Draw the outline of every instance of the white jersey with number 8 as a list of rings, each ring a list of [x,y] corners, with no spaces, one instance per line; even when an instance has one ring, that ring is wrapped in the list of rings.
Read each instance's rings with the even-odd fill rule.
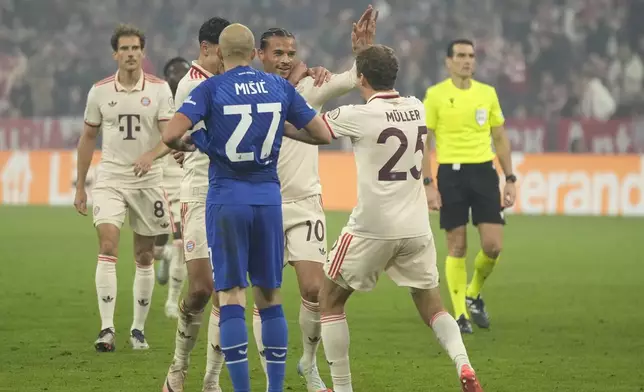
[[[351,138],[353,146],[357,170],[358,186],[357,205],[350,216],[347,229],[352,234],[366,238],[385,239],[397,239],[418,237],[431,234],[425,190],[422,181],[422,161],[427,134],[424,107],[421,101],[413,97],[400,97],[398,93],[377,93],[364,105],[346,105],[326,113],[322,116],[336,136],[345,136]]]

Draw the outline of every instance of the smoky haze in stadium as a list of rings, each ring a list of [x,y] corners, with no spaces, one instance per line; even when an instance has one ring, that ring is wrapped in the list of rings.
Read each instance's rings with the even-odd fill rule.
[[[370,3],[379,11],[375,42],[393,48],[400,63],[395,89],[402,95],[424,99],[427,89],[449,77],[445,64],[448,42],[462,38],[472,40],[476,54],[475,79],[496,88],[511,148],[513,173],[517,177],[515,205],[503,211],[505,220],[502,257],[484,289],[492,326],[463,337],[468,354],[485,391],[643,391],[644,343],[641,332],[644,316],[639,303],[644,272],[644,28],[644,0],[189,0],[4,0],[0,2],[0,313],[0,391],[137,391],[160,390],[172,359],[177,322],[164,315],[168,286],[156,283],[145,330],[149,351],[132,351],[126,340],[134,307],[132,296],[135,269],[132,233],[126,222],[119,242],[118,293],[115,321],[119,336],[115,352],[98,355],[92,345],[100,326],[94,277],[98,246],[92,220],[92,190],[102,152],[103,135],[99,134],[86,182],[90,217],[79,216],[73,208],[77,178],[77,146],[83,130],[87,94],[96,82],[114,75],[117,69],[109,39],[118,23],[130,23],[144,31],[146,38],[143,71],[161,78],[167,61],[180,56],[190,62],[199,56],[198,29],[206,19],[217,15],[250,27],[258,46],[261,33],[276,26],[290,31],[297,39],[297,56],[309,67],[323,66],[332,73],[344,73],[354,65],[350,28]],[[372,293],[353,296],[346,313],[351,332],[351,370],[355,389],[366,391],[455,391],[460,388],[448,357],[430,331],[419,320],[408,293],[383,275]],[[351,138],[341,138],[320,148],[319,165],[328,249],[332,248],[357,201],[357,176]],[[299,326],[300,292],[293,268],[285,268],[282,296],[290,333],[285,388],[293,392],[308,390],[295,369],[302,350]],[[448,250],[437,212],[430,213],[444,308],[452,310],[444,269]],[[206,318],[192,357],[185,390],[201,390],[206,358],[207,324]],[[266,381],[252,337],[248,354],[253,390],[263,390]],[[471,276],[480,246],[478,229],[468,225],[467,265]],[[325,103],[323,111],[365,103],[356,90]],[[322,379],[331,387],[331,377],[322,347],[317,361]],[[220,378],[223,391],[233,391],[225,367]],[[502,190],[506,176],[496,164]]]

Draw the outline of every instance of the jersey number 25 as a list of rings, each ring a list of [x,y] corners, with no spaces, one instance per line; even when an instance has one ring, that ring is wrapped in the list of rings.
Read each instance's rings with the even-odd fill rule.
[[[377,140],[377,144],[384,144],[391,136],[400,140],[400,145],[393,155],[382,167],[378,172],[378,181],[403,181],[407,180],[407,171],[394,171],[395,166],[406,151],[408,147],[408,140],[404,132],[397,128],[388,128],[381,132]],[[428,133],[427,126],[419,126],[414,154],[420,151],[422,156],[424,149],[424,143],[422,137]],[[421,177],[421,171],[415,166],[408,170],[414,179],[419,180]]]
[[[241,118],[237,126],[232,133],[230,138],[225,145],[226,154],[231,162],[243,162],[256,160],[254,152],[239,152],[238,148],[253,123],[252,109],[252,105],[249,104],[245,105],[227,105],[223,107],[223,115],[240,115]],[[256,105],[256,109],[257,113],[272,113],[272,117],[266,137],[263,143],[260,155],[260,159],[265,159],[269,157],[272,150],[273,145],[281,120],[281,109],[282,107],[280,103],[261,103]]]

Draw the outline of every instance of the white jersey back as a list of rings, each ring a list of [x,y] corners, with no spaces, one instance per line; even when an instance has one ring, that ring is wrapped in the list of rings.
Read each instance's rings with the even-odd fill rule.
[[[205,202],[207,196],[209,160],[208,156],[198,150],[186,154],[183,164],[183,178],[181,182],[181,189],[180,198],[181,202]],[[175,96],[178,107],[190,96],[190,92],[202,82],[213,75],[202,67],[198,65],[194,60],[191,67],[186,75],[179,82]],[[190,132],[206,127],[204,122],[198,122]]]
[[[414,97],[400,97],[398,93],[377,93],[364,105],[353,105],[343,106],[324,114],[323,118],[331,128],[335,136],[346,136],[351,138],[353,146],[357,170],[358,191],[357,205],[351,214],[347,228],[353,234],[367,238],[388,239],[411,238],[430,234],[427,202],[421,174],[422,160],[427,133],[423,103]]]
[[[85,124],[101,128],[102,135],[102,157],[97,173],[96,186],[111,186],[125,188],[147,188],[160,186],[166,160],[161,159],[154,162],[150,171],[142,177],[135,176],[133,169],[134,163],[140,156],[154,148],[162,140],[157,122],[170,120],[174,114],[174,103],[169,85],[164,80],[142,72],[140,79],[132,89],[128,91],[118,81],[118,71],[117,74],[96,83],[89,91],[84,117]]]
[[[288,138],[284,138],[281,146],[277,169],[281,184],[282,202],[291,202],[303,199],[321,193],[321,186],[319,176],[319,168],[318,147],[302,143]],[[353,68],[343,73],[333,75],[329,81],[319,87],[314,87],[314,81],[312,77],[306,77],[299,82],[296,89],[316,111],[321,112],[323,105],[331,99],[344,95],[353,89],[357,82],[355,62]]]

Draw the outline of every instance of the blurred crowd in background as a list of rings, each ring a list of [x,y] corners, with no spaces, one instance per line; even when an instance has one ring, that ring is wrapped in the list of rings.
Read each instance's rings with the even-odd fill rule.
[[[322,65],[336,73],[350,68],[352,60],[350,38],[351,25],[370,2],[380,11],[377,32],[377,41],[397,50],[401,65],[397,87],[401,93],[422,98],[427,87],[446,77],[444,62],[447,43],[454,38],[471,38],[475,42],[478,60],[476,79],[495,85],[505,114],[510,119],[538,118],[547,121],[561,117],[596,119],[627,118],[644,114],[643,80],[644,76],[644,0],[312,0],[148,0],[144,1],[106,0],[0,0],[0,117],[82,116],[87,92],[93,83],[115,72],[109,41],[113,28],[120,22],[134,23],[147,34],[145,70],[159,75],[166,60],[178,55],[194,60],[198,53],[197,31],[202,22],[212,16],[222,16],[248,25],[258,36],[267,28],[279,26],[292,31],[298,40],[299,55],[309,66]],[[328,105],[359,102],[359,96],[352,94]]]

